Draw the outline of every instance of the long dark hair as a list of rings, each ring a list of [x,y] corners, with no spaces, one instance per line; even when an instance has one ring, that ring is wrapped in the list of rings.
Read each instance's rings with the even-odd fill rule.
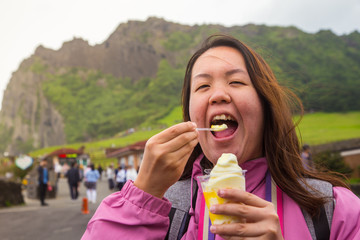
[[[324,173],[306,170],[303,166],[300,154],[300,147],[296,131],[296,126],[292,119],[292,109],[296,109],[303,115],[303,107],[299,98],[293,93],[284,87],[280,86],[277,81],[275,76],[269,66],[262,57],[249,47],[240,41],[230,36],[222,35],[213,35],[204,41],[202,46],[191,58],[188,63],[184,79],[182,96],[183,116],[184,121],[190,121],[189,110],[189,106],[191,79],[191,75],[194,64],[201,55],[208,50],[220,46],[226,46],[231,47],[239,51],[244,58],[247,70],[256,91],[260,98],[263,105],[264,117],[263,150],[268,163],[269,170],[274,180],[279,187],[305,210],[314,216],[325,202],[325,199],[314,194],[305,189],[301,182],[307,185],[303,178],[308,177],[327,181],[336,186],[348,187],[341,179],[335,176]],[[187,163],[181,179],[189,178],[191,175],[192,166],[195,159],[202,151],[199,143],[195,148]],[[213,164],[204,157],[202,161],[202,166],[207,168]]]

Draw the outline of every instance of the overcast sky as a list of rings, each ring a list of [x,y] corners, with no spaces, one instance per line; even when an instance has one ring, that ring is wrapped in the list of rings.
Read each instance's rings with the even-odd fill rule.
[[[60,48],[63,42],[68,41],[76,37],[81,37],[92,45],[104,42],[120,23],[124,23],[130,20],[145,20],[151,16],[161,17],[168,21],[191,25],[215,23],[226,26],[243,25],[250,23],[283,26],[295,26],[306,32],[315,33],[322,29],[328,29],[339,35],[348,34],[356,30],[360,32],[360,0],[212,0],[97,0],[0,0],[0,101],[2,100],[3,92],[11,77],[12,72],[16,71],[22,61],[31,56],[39,45],[56,50]]]

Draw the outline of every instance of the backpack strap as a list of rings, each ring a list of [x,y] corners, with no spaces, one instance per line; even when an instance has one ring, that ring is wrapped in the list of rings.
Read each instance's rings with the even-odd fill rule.
[[[317,240],[326,240],[330,239],[330,229],[329,225],[327,221],[327,218],[324,206],[322,206],[320,210],[320,215],[317,217],[312,218],[313,223],[314,225],[316,237]]]
[[[197,192],[197,188],[198,188],[197,184],[193,184],[195,196],[191,196],[191,179],[182,180],[177,182],[168,189],[164,196],[166,198],[172,203],[172,207],[169,215],[170,223],[167,235],[165,239],[181,239],[181,238],[187,230],[188,226],[191,216],[189,213],[190,207],[190,199],[192,199],[193,203],[196,203]]]
[[[307,212],[302,209],[303,214],[309,230],[311,235],[314,240],[324,240],[330,238],[330,233],[332,220],[333,216],[335,201],[333,197],[333,186],[328,182],[320,180],[314,179],[310,179],[306,179],[307,184],[311,186],[314,190],[309,188],[305,185],[303,185],[307,190],[314,194],[320,195],[321,196],[328,200],[327,201],[320,210],[319,215],[312,218]]]

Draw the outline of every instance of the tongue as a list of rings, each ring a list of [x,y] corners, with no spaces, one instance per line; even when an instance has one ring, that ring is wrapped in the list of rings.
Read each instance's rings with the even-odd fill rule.
[[[217,131],[213,132],[213,134],[216,138],[220,138],[227,137],[231,135],[235,132],[236,128],[236,126],[230,125],[229,124],[228,128],[222,131]]]

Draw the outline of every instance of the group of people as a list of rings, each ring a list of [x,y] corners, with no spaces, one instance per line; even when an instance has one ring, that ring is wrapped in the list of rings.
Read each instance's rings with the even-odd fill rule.
[[[101,174],[97,168],[96,170],[94,164],[91,164],[84,170],[80,168],[77,162],[73,161],[64,173],[68,183],[70,192],[70,199],[74,200],[78,199],[79,195],[79,189],[81,182],[84,182],[84,186],[86,187],[86,194],[89,202],[96,203],[97,192],[96,189],[96,184],[99,179],[101,179]],[[41,206],[48,206],[48,203],[45,202],[46,194],[48,190],[51,190],[51,186],[49,183],[49,171],[47,167],[47,162],[44,158],[40,163],[38,169],[38,175],[39,197]],[[56,178],[60,178],[59,174]]]
[[[112,191],[115,189],[119,191],[121,191],[127,180],[135,181],[136,178],[138,174],[137,170],[132,166],[134,165],[129,165],[121,164],[118,168],[114,169],[114,165],[112,164],[111,163],[108,167],[106,172],[107,176],[109,189]]]
[[[292,93],[279,84],[271,68],[261,56],[247,45],[232,36],[222,35],[214,35],[209,37],[190,59],[186,68],[182,92],[183,122],[170,127],[149,139],[146,144],[141,166],[137,177],[134,181],[128,180],[120,191],[113,193],[104,199],[89,222],[82,239],[217,239],[285,239],[289,240],[308,239],[360,239],[360,199],[351,192],[347,184],[336,175],[304,167],[300,146],[292,116],[292,107],[296,106],[303,110],[300,100]],[[209,223],[207,208],[204,205],[204,197],[196,177],[206,174],[206,170],[212,168],[223,153],[234,153],[242,169],[246,170],[246,191],[235,189],[220,189],[217,193],[220,197],[231,201],[224,204],[212,205],[209,210],[213,214],[218,214],[235,216],[245,220],[235,223],[218,225]],[[224,123],[228,125],[227,129],[220,132],[198,131],[197,128],[205,128]]]
[[[96,203],[96,195],[97,197],[96,185],[97,181],[101,178],[101,175],[97,168],[96,170],[94,164],[90,164],[85,170],[83,174],[81,170],[80,170],[76,161],[75,161],[71,163],[71,168],[65,173],[65,177],[67,178],[70,191],[70,195],[71,199],[75,200],[77,199],[79,195],[79,190],[80,184],[83,180],[86,188],[86,192],[89,202]]]
[[[101,180],[102,172],[102,168],[100,164],[96,169],[94,164],[90,164],[87,168],[84,169],[80,167],[76,161],[72,161],[69,168],[67,164],[62,168],[67,170],[64,171],[64,175],[67,179],[69,187],[71,200],[77,200],[79,196],[79,187],[83,181],[86,188],[86,193],[88,200],[92,203],[96,203],[97,191],[96,189],[98,180]],[[135,181],[138,173],[132,165],[126,165],[122,164],[115,170],[112,163],[107,169],[106,173],[108,180],[109,184],[109,188],[112,192],[115,188],[120,191],[126,182],[128,180]],[[39,189],[40,201],[42,206],[49,206],[45,201],[46,192],[47,192],[50,186],[48,183],[49,181],[49,173],[47,167],[47,162],[44,158],[40,163],[38,170],[38,176]],[[60,178],[60,174],[56,177]]]

